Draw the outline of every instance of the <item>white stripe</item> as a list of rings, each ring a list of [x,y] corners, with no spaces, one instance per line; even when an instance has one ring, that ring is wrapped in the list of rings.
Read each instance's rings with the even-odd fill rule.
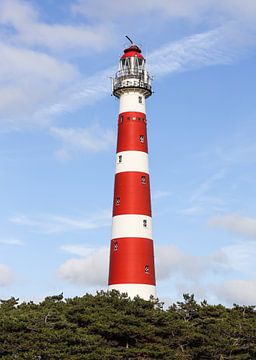
[[[140,151],[124,151],[116,154],[116,173],[132,171],[136,171],[140,172],[149,173],[148,156],[148,154],[144,152]]]
[[[145,104],[145,96],[138,91],[134,90],[130,91],[127,90],[125,93],[121,94],[120,99],[120,104],[119,113],[128,112],[134,112],[132,111],[146,113]],[[142,103],[139,102],[139,97],[141,97],[142,101]]]
[[[148,300],[149,300],[150,296],[152,296],[156,299],[156,287],[152,285],[144,284],[115,284],[113,285],[109,285],[109,290],[117,290],[121,293],[127,293],[128,295],[131,299],[137,296],[138,296],[143,299]]]
[[[136,237],[143,238],[152,239],[152,218],[148,216],[144,215],[136,214],[126,214],[124,215],[117,215],[112,218],[112,239],[118,238],[129,237]]]

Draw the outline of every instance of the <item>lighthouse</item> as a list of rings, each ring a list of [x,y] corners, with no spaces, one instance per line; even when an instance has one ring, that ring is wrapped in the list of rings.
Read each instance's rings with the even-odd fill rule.
[[[142,298],[148,300],[151,296],[156,297],[155,282],[154,251],[152,235],[152,222],[149,169],[148,162],[147,125],[146,110],[146,99],[152,95],[151,78],[145,67],[145,59],[141,53],[141,49],[127,37],[131,44],[124,52],[120,59],[118,71],[113,79],[112,89],[113,95],[119,99],[118,133],[117,138],[116,163],[112,220],[112,237],[110,249],[109,282],[109,290],[115,289],[123,293],[127,293],[129,297],[133,298],[137,295]]]

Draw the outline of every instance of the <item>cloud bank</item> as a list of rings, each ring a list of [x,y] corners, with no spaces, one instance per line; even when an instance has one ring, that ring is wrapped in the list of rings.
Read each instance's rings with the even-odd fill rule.
[[[227,281],[220,285],[216,287],[216,292],[220,299],[228,303],[232,304],[237,303],[235,304],[250,305],[256,305],[256,280],[238,280],[236,279],[234,280]]]
[[[173,245],[168,245],[164,246],[158,245],[156,248],[156,268],[157,278],[160,282],[176,276],[177,274],[191,281],[196,281],[206,273],[218,271],[220,269],[225,270],[226,258],[224,254],[214,254],[214,256],[204,257],[190,255],[183,252]],[[60,277],[69,282],[82,285],[92,285],[96,286],[101,285],[106,285],[107,279],[109,260],[109,247],[89,248],[81,244],[71,245],[65,245],[61,247],[62,250],[73,255],[77,255],[79,257],[69,259],[61,265],[58,271]]]
[[[0,286],[5,287],[11,285],[14,281],[14,275],[13,270],[9,267],[5,265],[1,264],[0,265]]]
[[[179,293],[179,296],[186,292],[192,292],[203,298],[210,298],[214,302],[225,301],[229,306],[234,303],[245,304],[251,304],[255,303],[255,280],[250,280],[236,279],[223,281],[223,275],[237,274],[238,271],[243,274],[251,274],[255,273],[254,266],[254,261],[256,253],[256,247],[251,244],[251,248],[248,248],[247,244],[239,244],[225,247],[212,254],[203,256],[197,256],[189,254],[181,250],[177,246],[171,245],[158,245],[155,250],[156,270],[158,285],[165,284],[169,280]],[[109,259],[109,247],[90,248],[82,244],[68,244],[62,246],[61,250],[73,256],[59,266],[57,273],[59,277],[64,281],[80,286],[98,288],[107,286]],[[212,279],[218,279],[217,282],[211,284]]]
[[[211,226],[225,229],[230,231],[236,234],[244,236],[248,236],[252,238],[256,239],[256,220],[255,218],[245,217],[238,215],[234,214],[230,214],[228,215],[220,216],[212,218],[209,223]]]

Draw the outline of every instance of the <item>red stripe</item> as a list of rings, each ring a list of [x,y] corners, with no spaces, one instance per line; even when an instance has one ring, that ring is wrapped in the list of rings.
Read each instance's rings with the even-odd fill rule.
[[[147,140],[146,119],[146,115],[142,113],[138,112],[124,112],[119,115],[118,126],[117,152],[125,151],[130,150],[148,152]],[[141,142],[141,137],[143,137],[145,141]]]
[[[119,238],[111,241],[110,260],[109,281],[109,285],[129,283],[155,285],[154,258],[153,242],[151,239],[139,238]],[[146,271],[146,267],[148,267],[148,272]]]
[[[151,216],[150,184],[149,179],[149,175],[145,173],[141,172],[124,172],[116,174],[115,179],[115,185],[113,205],[113,216],[125,214],[139,214],[144,215]]]

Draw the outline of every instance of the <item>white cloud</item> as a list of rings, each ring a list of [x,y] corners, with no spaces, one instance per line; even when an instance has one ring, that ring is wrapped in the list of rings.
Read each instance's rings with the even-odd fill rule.
[[[78,73],[72,65],[58,61],[57,59],[47,54],[32,50],[7,45],[2,42],[0,45],[0,51],[1,55],[0,59],[1,63],[0,72],[1,78],[1,82],[4,83],[16,80],[20,80],[25,78],[29,75],[33,78],[39,78],[43,80],[47,83],[52,80],[56,84],[64,81],[69,82]],[[62,75],[65,74],[65,77]]]
[[[23,243],[21,240],[13,238],[3,238],[1,239],[0,240],[0,244],[7,245],[13,245],[20,246],[24,245],[24,241]]]
[[[210,274],[217,275],[222,279],[225,273],[229,275],[234,271],[247,271],[251,276],[253,272],[256,247],[244,247],[240,244],[237,248],[235,245],[223,248],[219,251],[210,255],[204,256],[197,256],[186,253],[173,245],[164,245],[156,246],[155,252],[156,270],[157,280],[161,287],[161,280],[167,286],[166,280],[170,280],[180,295],[186,292],[195,293],[197,297],[211,299],[212,302],[224,301],[228,304],[236,303],[243,304],[251,304],[255,303],[256,289],[256,282],[249,280],[229,280],[221,284],[212,284],[208,286]],[[107,286],[107,282],[109,261],[109,248],[105,247],[91,248],[82,244],[68,244],[62,246],[61,249],[70,254],[78,256],[69,259],[62,264],[58,270],[58,274],[62,280],[81,286]],[[248,266],[247,261],[251,262],[251,266]],[[207,274],[207,284],[205,282]],[[249,254],[252,248],[253,252]]]
[[[58,270],[58,275],[64,280],[79,285],[98,286],[96,285],[107,286],[108,270],[109,249],[106,247],[103,247],[89,251],[89,256],[83,258],[72,258],[63,263]]]
[[[113,130],[108,130],[102,129],[100,125],[95,125],[90,128],[62,128],[52,127],[50,130],[53,135],[62,142],[62,147],[57,151],[56,155],[63,159],[69,158],[72,153],[80,151],[86,151],[99,152],[107,150],[115,144],[115,136]]]
[[[81,106],[88,102],[92,103],[94,99],[98,99],[110,89],[110,82],[106,77],[112,73],[100,72],[94,76],[86,78],[82,78],[73,60],[73,64],[48,54],[44,47],[56,51],[65,49],[65,55],[72,54],[78,55],[78,51],[84,51],[99,50],[114,43],[113,35],[109,30],[102,27],[91,28],[78,26],[51,24],[46,24],[39,21],[39,13],[29,2],[13,0],[2,0],[0,4],[0,29],[2,33],[0,44],[0,122],[1,130],[19,130],[25,127],[35,128],[48,126],[53,122],[56,115]]]
[[[220,299],[225,301],[230,304],[234,303],[244,305],[256,305],[256,280],[235,280],[231,280],[227,281],[220,285],[216,285],[216,293]]]
[[[222,247],[221,251],[225,256],[230,267],[234,270],[247,275],[252,276],[252,275],[256,277],[255,259],[256,257],[256,241],[239,241],[241,242]]]
[[[203,278],[205,274],[210,272],[215,273],[221,271],[225,272],[228,268],[226,255],[223,253],[215,253],[211,255],[205,256],[201,256],[191,255],[184,252],[179,249],[175,246],[169,245],[164,246],[156,246],[156,264],[157,276],[160,280],[164,280],[177,275],[181,275],[185,279],[189,281],[198,281]]]
[[[224,254],[216,254],[213,256],[203,257],[190,255],[183,252],[175,246],[171,245],[161,246],[162,245],[156,247],[156,256],[155,254],[157,280],[159,281],[174,278],[178,275],[192,282],[200,280],[207,272],[225,271],[226,258]],[[68,260],[61,265],[58,271],[59,274],[63,279],[76,284],[89,285],[107,285],[107,279],[109,260],[109,248],[105,247],[93,248],[79,244],[72,244],[70,245],[63,245],[61,249],[71,254],[80,256],[77,258],[72,258]]]
[[[34,126],[43,126],[50,120],[45,117],[37,118],[36,113],[40,107],[57,99],[65,86],[76,79],[78,75],[77,70],[71,65],[60,61],[48,55],[30,50],[18,48],[0,43],[0,75],[1,79],[0,88],[0,109],[1,127],[14,128],[20,128],[25,125]]]
[[[13,28],[16,32],[12,33],[8,32],[8,40],[15,44],[22,44],[32,46],[43,46],[55,52],[61,50],[74,49],[79,50],[83,49],[83,52],[88,52],[94,50],[98,51],[107,48],[116,41],[110,26],[107,27],[102,25],[88,26],[81,25],[77,26],[72,25],[52,24],[43,23],[39,20],[40,14],[30,3],[24,1],[14,0],[2,0],[0,4],[0,24]]]
[[[51,234],[60,233],[77,230],[87,230],[100,228],[105,227],[110,225],[111,221],[111,215],[109,211],[102,211],[97,214],[78,218],[70,217],[62,215],[52,215],[30,216],[22,214],[23,215],[17,215],[10,218],[9,221],[13,223],[13,224],[26,226],[32,228],[36,232],[41,232],[47,234]]]
[[[5,265],[0,264],[0,286],[8,286],[12,284],[14,280],[14,274],[11,268]]]
[[[18,28],[22,28],[26,27],[28,22],[30,23],[36,20],[39,14],[38,13],[28,2],[15,0],[2,0],[0,4],[0,23],[10,25],[14,25]]]
[[[110,94],[111,88],[110,76],[114,73],[115,69],[114,68],[110,68],[103,71],[98,72],[91,76],[87,77],[81,77],[75,81],[65,88],[62,92],[58,94],[58,99],[55,98],[51,103],[46,104],[37,112],[40,117],[47,117],[47,118],[73,110],[89,104],[91,105],[105,96]]]
[[[191,263],[186,255],[175,246],[173,245],[167,245],[165,246],[160,246],[156,247],[155,251],[156,255],[155,254],[156,270],[157,278],[160,280],[164,280],[169,278],[174,275],[178,272],[186,272],[187,268]],[[193,271],[193,275],[198,272],[198,268],[194,266]]]
[[[215,217],[210,220],[209,224],[214,227],[223,228],[230,231],[240,235],[252,237],[252,238],[256,239],[256,218],[244,217],[234,214],[229,214],[231,215],[219,216]]]
[[[111,32],[109,28],[102,26],[104,25],[91,27],[87,26],[82,26],[60,25],[56,24],[52,25],[36,23],[29,26],[19,33],[18,37],[14,37],[15,41],[33,46],[38,45],[42,45],[48,48],[53,52],[57,52],[63,50],[72,50],[76,49],[77,52],[87,53],[92,50],[96,51],[100,51],[104,49],[109,48],[109,44],[115,43],[115,34]]]
[[[156,76],[164,76],[171,73],[180,72],[196,69],[207,66],[222,64],[229,64],[235,60],[237,56],[237,49],[235,37],[235,31],[232,27],[226,26],[206,32],[193,35],[178,41],[167,44],[154,52],[148,56],[149,66],[149,70]]]
[[[131,0],[128,2],[124,0],[120,0],[118,3],[114,0],[109,0],[107,3],[103,0],[96,0],[92,2],[89,2],[85,0],[81,0],[72,6],[73,11],[82,14],[87,17],[106,19],[122,18],[123,20],[128,19],[132,16],[146,16],[150,14],[160,17],[169,18],[185,18],[201,22],[208,18],[221,21],[232,18],[246,20],[255,19],[256,15],[256,5],[254,0],[178,0],[161,0],[157,1],[151,0],[141,0],[138,2],[135,0]],[[101,11],[97,11],[100,7]]]

